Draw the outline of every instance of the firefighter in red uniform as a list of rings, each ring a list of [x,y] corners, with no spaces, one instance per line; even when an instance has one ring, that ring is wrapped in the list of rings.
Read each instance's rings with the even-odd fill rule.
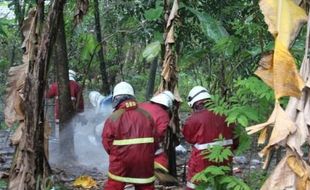
[[[80,91],[82,90],[80,86],[75,80],[76,73],[72,70],[69,70],[69,86],[70,90],[71,98],[72,101],[74,106],[76,106],[76,102],[78,99],[79,103],[76,111],[79,112],[83,112],[84,110],[84,105],[82,93]],[[58,86],[56,82],[52,84],[51,85],[46,96],[47,98],[51,98],[55,97],[55,106],[54,110],[55,120],[56,123],[59,123],[59,102],[58,97],[59,95]],[[77,97],[80,95],[80,98]]]
[[[136,190],[154,190],[154,186],[153,183],[155,179],[154,174],[154,154],[155,150],[154,143],[154,134],[155,136],[154,122],[151,116],[144,110],[138,107],[137,101],[135,100],[134,93],[132,86],[125,82],[120,82],[114,87],[112,100],[112,104],[115,110],[111,116],[106,120],[102,135],[102,142],[105,149],[109,156],[109,165],[108,180],[104,186],[104,190],[123,190],[126,184],[133,184]]]
[[[154,119],[156,132],[156,141],[157,147],[156,145],[155,160],[154,165],[155,169],[160,169],[166,172],[168,172],[168,157],[163,148],[163,143],[164,137],[170,121],[170,111],[172,108],[174,99],[174,95],[169,91],[165,91],[151,98],[150,102],[141,103],[139,106],[143,109],[145,109],[152,117]]]
[[[206,168],[211,165],[227,165],[231,164],[231,159],[222,163],[213,163],[208,160],[201,154],[203,150],[205,150],[215,145],[229,146],[234,149],[235,149],[237,145],[237,141],[233,137],[233,126],[228,126],[225,121],[225,117],[216,114],[212,112],[205,108],[205,103],[210,100],[210,95],[205,87],[199,86],[195,86],[189,93],[187,98],[188,104],[193,110],[193,112],[190,117],[186,120],[182,131],[184,136],[185,140],[192,145],[192,150],[191,155],[188,162],[187,185],[187,189],[194,189],[200,183],[192,179],[194,175],[202,171]],[[222,136],[225,140],[217,140]]]

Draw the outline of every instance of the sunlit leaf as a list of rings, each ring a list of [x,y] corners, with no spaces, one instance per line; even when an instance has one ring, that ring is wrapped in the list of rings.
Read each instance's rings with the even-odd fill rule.
[[[81,51],[81,58],[84,60],[88,60],[93,53],[96,53],[93,51],[98,51],[99,49],[97,45],[98,45],[98,43],[94,35],[92,34],[86,34],[82,36],[83,43],[83,47]],[[96,48],[98,49],[95,49]]]
[[[237,119],[238,123],[240,123],[243,127],[247,127],[248,125],[248,121],[247,117],[243,116],[245,115],[240,115]]]
[[[145,58],[147,62],[151,62],[152,60],[158,56],[161,49],[161,43],[158,41],[154,41],[156,42],[153,42],[147,45],[147,47],[145,49],[142,54],[143,56],[143,58]]]

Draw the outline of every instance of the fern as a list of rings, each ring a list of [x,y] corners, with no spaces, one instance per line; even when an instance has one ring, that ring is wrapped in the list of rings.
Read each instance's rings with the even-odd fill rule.
[[[223,184],[226,188],[228,190],[232,189],[233,190],[250,190],[249,186],[245,184],[242,180],[237,178],[233,176],[222,176],[220,180],[220,184]]]
[[[217,145],[210,148],[204,152],[202,153],[205,154],[207,159],[210,161],[218,163],[220,163],[224,161],[229,159],[233,154],[229,147],[225,147],[218,145]]]

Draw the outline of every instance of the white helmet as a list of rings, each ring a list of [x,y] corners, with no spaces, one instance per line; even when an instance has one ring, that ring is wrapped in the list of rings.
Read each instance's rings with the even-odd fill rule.
[[[172,108],[174,97],[174,95],[169,91],[163,91],[163,92],[157,95],[150,99],[152,100],[149,101],[163,105],[169,108]]]
[[[95,107],[98,107],[99,106],[101,101],[106,97],[104,96],[102,96],[99,92],[95,91],[91,91],[89,94],[90,103]]]
[[[196,86],[192,88],[189,93],[187,98],[188,104],[191,107],[198,101],[205,99],[211,98],[210,94],[208,93],[207,89],[201,86]]]
[[[75,80],[76,74],[76,72],[72,70],[69,70],[69,80]]]
[[[114,87],[113,92],[113,98],[118,95],[130,95],[134,96],[134,92],[133,88],[129,83],[125,82],[121,82],[119,83]]]

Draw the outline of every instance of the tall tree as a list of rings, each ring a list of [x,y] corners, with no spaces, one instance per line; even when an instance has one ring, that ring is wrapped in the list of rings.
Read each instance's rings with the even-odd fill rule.
[[[37,188],[44,189],[42,181],[43,182],[48,175],[48,162],[44,153],[44,125],[45,121],[44,116],[44,91],[46,83],[46,78],[49,61],[49,57],[51,53],[51,49],[54,43],[58,24],[60,16],[60,12],[64,5],[65,0],[55,0],[51,7],[46,21],[43,26],[42,15],[39,13],[44,13],[44,0],[39,0],[37,3],[37,10],[31,12],[33,18],[31,22],[32,26],[30,30],[29,35],[26,39],[27,41],[27,47],[24,59],[27,72],[25,79],[25,84],[23,89],[18,89],[23,91],[24,98],[22,103],[24,107],[24,126],[22,126],[22,135],[16,151],[15,158],[11,168],[9,186],[9,190],[32,190]]]
[[[164,36],[165,36],[164,40],[165,46],[163,65],[163,69],[161,74],[162,76],[161,85],[160,83],[159,91],[162,91],[166,89],[174,93],[177,101],[181,101],[177,88],[178,79],[177,76],[176,56],[172,46],[175,44],[174,31],[174,22],[177,15],[178,9],[178,0],[174,0],[172,4],[169,0],[164,0],[165,19],[166,23]],[[170,127],[168,131],[167,139],[167,143],[166,143],[168,151],[167,151],[169,159],[169,171],[173,176],[177,176],[176,165],[176,155],[175,148],[177,144],[177,135],[179,132],[179,112],[178,114],[179,106],[177,102],[173,108],[172,118],[170,123]]]
[[[98,56],[100,64],[100,70],[102,81],[102,90],[104,94],[109,94],[110,92],[110,86],[106,69],[106,63],[104,57],[104,49],[103,47],[105,44],[104,40],[102,38],[101,29],[100,18],[99,9],[99,5],[98,0],[94,0],[94,8],[95,24],[95,28],[96,36],[97,40],[100,45],[99,47]]]
[[[55,55],[53,61],[56,68],[56,74],[58,89],[59,118],[60,140],[60,153],[64,156],[66,160],[75,160],[74,151],[74,134],[72,125],[69,124],[75,112],[75,105],[72,104],[70,89],[69,80],[69,74],[68,72],[69,68],[69,64],[67,52],[66,38],[64,18],[63,9],[60,12],[60,16],[59,25],[57,33],[56,43],[54,47],[54,53]],[[62,131],[66,130],[65,133]]]
[[[74,113],[74,105],[72,104],[69,86],[69,75],[68,71],[69,69],[68,62],[68,58],[66,44],[66,39],[65,30],[64,19],[63,10],[61,10],[60,15],[59,27],[58,28],[56,42],[54,47],[54,51],[55,55],[53,61],[56,67],[56,71],[57,81],[59,92],[59,115],[60,123],[63,124],[69,121],[72,117]]]

